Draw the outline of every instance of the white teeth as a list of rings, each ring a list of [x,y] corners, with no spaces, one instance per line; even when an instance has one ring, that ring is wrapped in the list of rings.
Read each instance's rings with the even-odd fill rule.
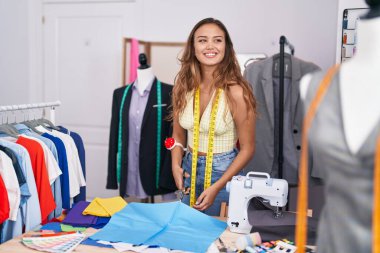
[[[215,56],[217,54],[213,53],[207,53],[204,55],[209,56]]]

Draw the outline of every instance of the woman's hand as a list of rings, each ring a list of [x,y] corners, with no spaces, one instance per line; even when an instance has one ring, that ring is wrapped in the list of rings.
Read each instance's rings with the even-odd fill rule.
[[[220,190],[219,190],[215,184],[213,184],[208,188],[202,192],[202,193],[198,198],[194,206],[193,207],[198,210],[201,211],[205,210],[210,207],[213,203],[216,197]]]
[[[190,175],[186,172],[185,172],[183,168],[179,167],[175,168],[173,168],[172,173],[173,171],[173,176],[178,190],[184,190],[184,179],[190,177]]]

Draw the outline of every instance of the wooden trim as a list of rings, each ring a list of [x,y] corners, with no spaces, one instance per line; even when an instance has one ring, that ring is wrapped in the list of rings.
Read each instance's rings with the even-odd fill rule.
[[[148,63],[149,64],[151,64],[151,55],[152,47],[183,47],[187,44],[183,42],[156,42],[139,40],[138,43],[144,47],[144,51],[147,57]],[[123,38],[123,47],[122,54],[123,52],[122,61],[122,86],[126,86],[126,79],[127,49],[127,44],[131,42],[131,38]]]

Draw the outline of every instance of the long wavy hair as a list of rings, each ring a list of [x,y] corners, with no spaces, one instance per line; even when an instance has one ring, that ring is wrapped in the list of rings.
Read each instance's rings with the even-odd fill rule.
[[[215,88],[220,88],[224,90],[229,108],[232,109],[235,105],[230,89],[230,86],[237,85],[242,86],[244,99],[248,109],[248,113],[252,113],[256,114],[256,102],[249,84],[243,77],[238,63],[230,36],[226,28],[222,22],[213,18],[206,18],[197,23],[192,30],[189,36],[182,56],[179,60],[181,63],[181,68],[175,79],[172,97],[172,112],[170,118],[177,117],[181,114],[186,106],[186,95],[200,85],[202,78],[202,73],[200,63],[195,55],[194,38],[195,32],[202,26],[206,24],[215,24],[224,32],[225,38],[225,54],[223,60],[219,63],[217,68],[213,74]]]

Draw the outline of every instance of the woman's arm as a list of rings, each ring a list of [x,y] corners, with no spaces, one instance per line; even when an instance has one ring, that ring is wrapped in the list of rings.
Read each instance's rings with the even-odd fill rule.
[[[240,148],[239,153],[225,172],[222,177],[202,193],[197,200],[198,205],[193,206],[199,210],[204,210],[211,206],[216,196],[220,190],[224,188],[228,181],[232,180],[232,177],[239,173],[252,157],[254,153],[255,123],[255,115],[253,111],[249,112],[243,96],[243,90],[240,86],[236,85],[230,87],[233,100],[233,105],[236,105],[231,110],[237,131]]]
[[[183,152],[184,152],[182,148],[178,146],[176,146],[171,150],[172,162],[172,171],[173,175],[176,185],[179,190],[184,190],[183,174],[183,170],[181,164],[182,164]],[[185,148],[186,146],[186,130],[184,129],[180,126],[178,116],[174,116],[173,119],[173,135],[172,137],[177,141],[175,142],[181,143]],[[188,176],[190,175],[185,175]]]

